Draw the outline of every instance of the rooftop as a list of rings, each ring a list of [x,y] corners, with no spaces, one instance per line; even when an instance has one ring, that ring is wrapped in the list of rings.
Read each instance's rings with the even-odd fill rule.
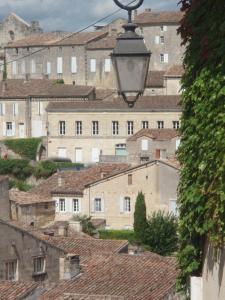
[[[135,19],[135,23],[139,26],[144,25],[152,25],[171,24],[179,24],[180,20],[181,21],[183,14],[182,12],[178,11],[162,11],[154,12],[147,10],[145,10],[145,11],[137,15]]]
[[[147,255],[131,255],[121,254],[113,255],[103,260],[100,259],[94,263],[87,269],[85,273],[72,280],[66,281],[60,283],[49,291],[45,293],[41,299],[50,300],[55,299],[94,299],[143,300],[149,299],[154,300],[166,299],[165,297],[172,293],[175,285],[177,275],[176,266],[173,260],[168,259],[152,253],[148,253]]]
[[[119,172],[120,171],[128,169],[129,166],[126,164],[101,164],[79,171],[62,171],[55,174],[46,180],[36,187],[33,188],[30,192],[41,196],[42,197],[50,198],[52,194],[71,194],[81,196],[86,185],[96,181],[100,179],[104,176],[108,176]]]
[[[149,71],[146,83],[146,87],[163,87],[164,83],[164,77],[165,71]]]
[[[0,98],[25,98],[30,96],[35,97],[63,98],[64,97],[74,98],[89,97],[90,93],[94,91],[94,87],[88,86],[81,86],[65,84],[58,84],[55,80],[39,79],[32,79],[27,81],[20,79],[11,79],[0,82]]]
[[[122,98],[114,98],[113,100],[95,101],[78,101],[74,102],[70,101],[64,102],[50,102],[46,109],[49,112],[83,112],[81,111],[89,112],[96,111],[94,112],[101,111],[108,112],[120,111],[120,112],[124,111],[128,112],[149,111],[181,111],[180,101],[181,97],[179,95],[171,96],[166,96],[163,95],[159,96],[144,96],[140,97],[133,107],[131,108],[124,102]]]
[[[39,195],[32,193],[28,192],[24,192],[15,190],[10,190],[9,193],[10,200],[22,206],[33,204],[46,203],[55,201],[48,197],[42,197]]]
[[[181,77],[184,73],[184,67],[181,65],[175,65],[171,66],[166,72],[165,75],[167,77]]]
[[[117,40],[117,36],[108,36],[104,38],[94,42],[89,43],[87,47],[88,50],[103,50],[108,49],[110,50],[115,48]]]
[[[178,131],[174,129],[169,129],[163,128],[165,129],[142,129],[127,139],[127,141],[135,141],[139,138],[145,136],[143,137],[148,137],[155,140],[169,140],[179,135]]]
[[[24,299],[29,295],[38,287],[37,283],[31,282],[22,282],[4,281],[0,281],[0,299],[3,300],[7,300]]]

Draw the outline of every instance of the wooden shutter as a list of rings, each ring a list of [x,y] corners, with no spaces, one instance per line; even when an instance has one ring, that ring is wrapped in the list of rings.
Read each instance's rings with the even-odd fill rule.
[[[12,122],[12,136],[15,136],[15,122]]]
[[[106,72],[110,72],[111,62],[111,61],[108,57],[106,60],[105,58],[104,71]]]
[[[62,74],[63,72],[63,62],[62,57],[58,57],[57,60],[57,74]]]
[[[71,73],[76,73],[77,71],[77,61],[76,57],[71,57]]]
[[[90,71],[92,72],[96,72],[96,59],[91,59],[90,62]]]
[[[119,201],[120,213],[123,213],[124,211],[124,199],[121,195]]]
[[[17,61],[13,61],[12,64],[12,74],[15,75],[17,74]]]
[[[51,73],[51,62],[47,62],[47,74],[50,75]]]
[[[160,40],[160,36],[155,36],[155,44],[159,44]]]
[[[5,103],[2,103],[2,115],[5,115]]]
[[[168,54],[166,52],[164,55],[164,62],[167,63],[168,63]]]
[[[160,149],[156,149],[156,153],[155,157],[156,159],[160,159]]]

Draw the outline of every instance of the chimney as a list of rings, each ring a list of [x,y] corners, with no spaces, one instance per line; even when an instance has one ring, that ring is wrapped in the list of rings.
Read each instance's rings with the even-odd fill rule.
[[[71,231],[76,232],[80,232],[81,234],[83,227],[82,229],[82,225],[80,221],[70,221],[68,226],[68,230]]]
[[[79,274],[80,272],[80,260],[78,255],[71,254],[67,254],[66,257],[60,258],[60,280],[69,280],[73,278]]]
[[[67,226],[64,226],[62,225],[58,227],[58,236],[67,237],[68,235],[68,230]]]

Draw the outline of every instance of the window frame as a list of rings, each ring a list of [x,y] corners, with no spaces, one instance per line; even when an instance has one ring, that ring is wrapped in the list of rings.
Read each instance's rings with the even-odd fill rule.
[[[77,136],[81,136],[82,134],[82,128],[83,130],[82,125],[82,121],[75,121],[75,135]]]
[[[92,135],[95,136],[99,135],[99,121],[92,121]]]
[[[127,121],[127,135],[129,136],[134,134],[134,121]]]
[[[172,121],[173,123],[173,129],[174,129],[178,130],[180,127],[180,122],[176,120],[177,121]]]
[[[160,129],[164,129],[164,121],[160,120],[158,121],[157,122],[157,128]]]
[[[119,121],[112,121],[112,135],[114,136],[118,136],[119,134]]]
[[[66,210],[66,203],[65,198],[60,198],[59,201],[59,212],[65,212]]]
[[[44,274],[46,271],[46,261],[45,256],[40,256],[42,255],[33,257],[33,274],[36,275]]]
[[[90,73],[96,73],[96,72],[97,66],[96,68],[97,64],[96,58],[91,58],[90,61]]]
[[[13,259],[11,260],[5,261],[5,280],[10,281],[17,281],[18,279],[18,261],[17,259]],[[13,271],[13,275],[12,273]]]
[[[102,200],[99,196],[98,198],[94,198],[94,211],[95,213],[99,213],[103,211],[102,206]]]
[[[123,209],[124,213],[131,213],[131,198],[127,196],[125,197],[124,198],[123,205]]]
[[[59,134],[60,136],[64,136],[66,133],[66,121],[59,121]]]
[[[149,127],[149,121],[142,121],[142,129],[148,129]],[[147,126],[144,125],[148,124],[147,125]]]
[[[74,198],[73,201],[73,212],[76,213],[80,213],[80,200],[78,198]]]

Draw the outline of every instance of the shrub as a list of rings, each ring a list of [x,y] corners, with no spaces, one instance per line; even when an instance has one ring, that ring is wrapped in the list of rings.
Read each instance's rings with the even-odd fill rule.
[[[159,211],[154,213],[147,219],[147,226],[145,231],[145,235],[144,242],[147,247],[146,248],[151,251],[165,256],[170,255],[176,251],[177,251],[178,240],[177,231],[178,224],[177,223],[177,217],[172,214],[166,213]]]
[[[144,196],[142,192],[139,192],[136,200],[134,216],[134,230],[135,236],[138,241],[143,242],[144,240],[145,234],[145,230],[147,225],[146,216],[146,208]]]
[[[25,182],[17,180],[10,180],[9,185],[10,190],[12,188],[16,188],[21,191],[25,191],[25,192],[30,190],[33,187]]]
[[[29,161],[27,160],[16,159],[12,159],[4,160],[0,159],[0,174],[3,175],[12,175],[16,177],[17,179],[24,180],[30,176],[33,172],[33,167],[29,166]]]
[[[136,241],[135,235],[133,230],[99,230],[99,234],[101,239],[105,239],[120,240],[127,240],[130,242],[128,243],[134,244]]]
[[[41,138],[27,138],[25,139],[15,139],[5,140],[4,143],[7,147],[23,157],[31,160],[35,160],[36,158],[36,154],[38,146],[41,141]]]
[[[92,236],[96,233],[96,229],[92,223],[91,221],[91,217],[89,217],[85,215],[81,216],[82,215],[74,215],[72,219],[72,220],[76,221],[80,221],[82,225],[82,231],[85,233],[90,234],[88,235]]]

